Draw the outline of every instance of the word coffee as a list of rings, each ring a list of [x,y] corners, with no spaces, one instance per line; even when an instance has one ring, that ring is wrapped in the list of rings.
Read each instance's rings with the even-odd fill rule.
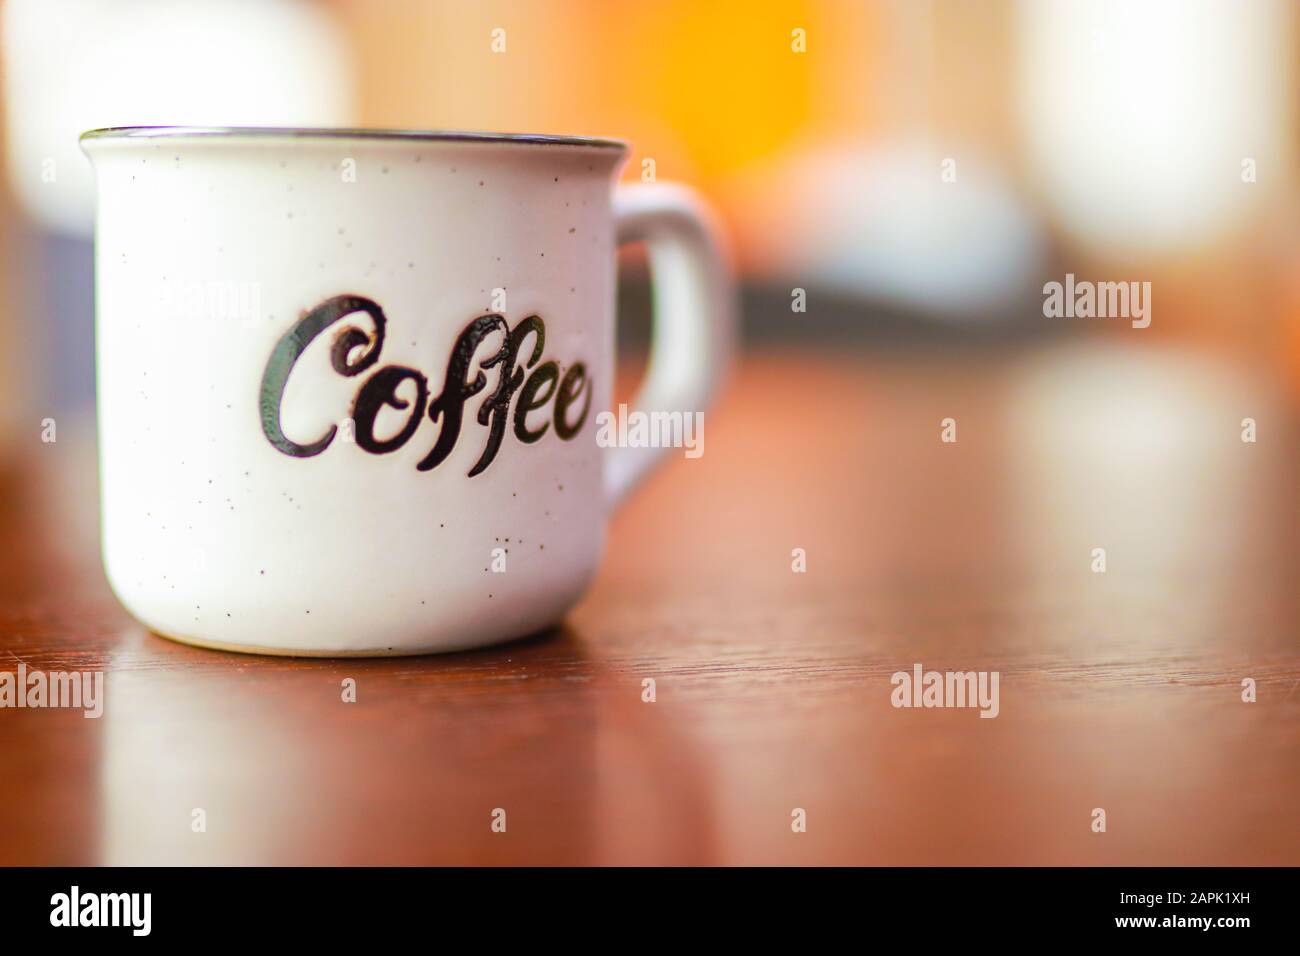
[[[467,475],[476,476],[489,467],[499,450],[509,421],[516,438],[524,444],[536,443],[552,426],[559,439],[571,440],[579,433],[589,413],[593,386],[583,362],[574,363],[562,372],[556,360],[541,361],[545,344],[545,326],[540,316],[528,316],[511,328],[502,315],[486,314],[473,319],[458,336],[448,360],[442,393],[430,400],[428,378],[417,369],[394,364],[380,368],[361,385],[354,399],[352,416],[356,445],[376,456],[396,451],[412,438],[426,416],[440,427],[436,442],[416,466],[421,472],[435,468],[449,456],[460,437],[467,401],[487,388],[486,370],[499,369],[495,387],[478,407],[477,422],[488,430],[482,453]],[[272,446],[287,455],[306,459],[324,452],[334,440],[338,427],[333,425],[317,440],[303,444],[286,437],[281,426],[281,408],[289,378],[311,342],[347,317],[364,312],[374,324],[373,335],[354,324],[343,324],[334,335],[329,362],[337,374],[353,378],[377,364],[384,345],[388,318],[375,301],[354,294],[331,297],[303,316],[277,343],[265,369],[260,392],[261,429]],[[376,433],[377,418],[383,409],[411,410],[404,425],[396,434],[382,439]],[[478,347],[498,334],[501,342],[494,352],[475,362]],[[414,402],[402,397],[398,391],[409,382],[414,384]],[[518,364],[523,345],[531,339],[532,347],[523,366]],[[544,407],[554,404],[548,416]]]

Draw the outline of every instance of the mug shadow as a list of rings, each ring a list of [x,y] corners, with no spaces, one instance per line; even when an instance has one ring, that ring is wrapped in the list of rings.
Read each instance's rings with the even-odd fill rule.
[[[439,658],[447,658],[463,654],[471,654],[553,638],[563,633],[567,625],[563,622],[531,633],[480,647],[459,650],[382,653],[370,652],[298,652],[251,645],[233,644],[174,635],[145,624],[140,625],[141,629],[151,637],[176,645],[193,648],[206,652],[215,652],[257,658],[288,660],[347,660],[352,661]]]

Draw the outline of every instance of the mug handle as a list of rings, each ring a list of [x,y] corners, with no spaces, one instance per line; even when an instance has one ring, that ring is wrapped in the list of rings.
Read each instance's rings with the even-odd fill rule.
[[[731,268],[713,215],[695,192],[678,184],[637,184],[616,187],[613,204],[617,243],[645,242],[650,270],[653,310],[650,351],[644,380],[628,409],[690,413],[705,410],[717,392],[729,364],[734,340],[735,294]],[[612,512],[663,457],[669,447],[611,447],[606,450],[605,490],[607,509]]]

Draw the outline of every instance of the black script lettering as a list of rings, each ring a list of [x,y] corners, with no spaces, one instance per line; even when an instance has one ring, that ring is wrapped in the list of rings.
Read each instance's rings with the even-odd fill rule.
[[[306,314],[279,340],[265,369],[260,392],[260,415],[264,433],[273,446],[283,453],[296,457],[312,457],[324,451],[334,439],[338,427],[333,424],[318,441],[303,445],[285,437],[281,425],[281,405],[290,374],[299,358],[315,338],[340,319],[358,312],[369,314],[375,325],[374,337],[354,326],[345,327],[336,337],[331,350],[331,363],[336,372],[346,376],[358,375],[378,361],[385,335],[386,318],[378,303],[360,296],[342,295],[331,298]],[[369,348],[354,357],[354,350],[368,344]]]
[[[466,383],[465,377],[478,346],[490,335],[498,331],[504,334],[501,349],[480,364],[486,369],[504,361],[508,351],[509,327],[501,315],[491,314],[474,319],[460,335],[449,359],[443,390],[439,397],[430,403],[428,413],[430,420],[436,423],[442,418],[442,425],[437,441],[426,457],[416,467],[423,472],[436,467],[451,453],[459,436],[465,402],[486,387],[486,377],[480,370],[472,383]]]
[[[545,339],[544,324],[535,314],[524,319],[511,331],[506,344],[506,350],[496,391],[483,402],[478,414],[479,424],[489,426],[489,434],[482,454],[468,475],[472,477],[482,472],[495,457],[504,434],[510,401],[514,393],[524,381],[525,370],[516,366],[517,356],[521,345],[530,334],[535,335],[534,346],[526,367],[530,368],[538,362],[543,352]]]
[[[416,467],[421,471],[432,470],[448,458],[459,440],[468,401],[488,388],[487,371],[498,368],[497,384],[481,403],[475,419],[488,430],[482,453],[468,474],[471,478],[483,472],[497,458],[513,409],[513,431],[524,445],[537,443],[554,423],[554,431],[563,441],[576,437],[588,415],[593,387],[582,362],[575,363],[561,376],[558,362],[543,360],[547,332],[542,318],[531,314],[512,329],[500,314],[484,314],[470,321],[458,336],[448,360],[441,392],[430,401],[429,379],[417,369],[399,365],[383,366],[363,382],[354,398],[352,418],[356,429],[356,445],[364,452],[380,455],[399,450],[413,438],[426,416],[439,428],[434,445]],[[376,302],[353,294],[330,298],[303,316],[275,345],[262,379],[258,405],[264,434],[275,449],[299,459],[318,455],[333,443],[338,427],[333,425],[316,441],[302,445],[284,435],[281,424],[282,403],[289,378],[308,346],[329,328],[352,314],[363,312],[374,321],[373,334],[352,323],[338,330],[329,352],[334,372],[352,378],[378,363],[385,339],[386,316]],[[388,438],[376,436],[377,419],[385,409],[410,410],[400,431]],[[527,415],[555,402],[551,417],[530,428]],[[498,334],[501,344],[475,363],[480,347]],[[581,409],[572,423],[569,409],[581,399]],[[414,384],[414,400],[402,396],[410,392],[409,382]]]
[[[586,419],[591,403],[591,384],[586,375],[585,364],[576,362],[565,373],[559,387],[559,393],[556,398],[554,418],[556,435],[568,441],[577,435]],[[576,422],[569,426],[566,420],[566,414],[569,407],[577,397],[584,394],[586,396]]]
[[[412,437],[421,422],[428,396],[427,379],[416,370],[400,366],[388,366],[373,374],[363,386],[356,399],[353,416],[357,445],[367,452],[382,454],[399,449]],[[417,395],[407,422],[400,432],[392,438],[385,441],[378,440],[374,434],[374,427],[379,412],[385,405],[400,410],[412,405],[396,394],[402,382],[409,379],[416,383]]]
[[[530,375],[519,396],[514,415],[514,431],[520,441],[530,444],[541,439],[549,427],[550,421],[544,421],[536,430],[530,430],[527,425],[526,417],[528,413],[544,406],[554,396],[559,378],[559,365],[554,361],[547,361],[541,365]],[[537,395],[543,385],[550,385],[544,395]]]

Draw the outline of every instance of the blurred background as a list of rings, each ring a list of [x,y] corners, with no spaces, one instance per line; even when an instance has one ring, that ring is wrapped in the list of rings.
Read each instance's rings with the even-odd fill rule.
[[[9,348],[0,353],[0,435],[37,412],[69,411],[92,402],[92,175],[75,139],[86,128],[121,124],[349,125],[606,134],[628,139],[635,149],[624,175],[639,178],[649,158],[659,179],[687,181],[708,193],[729,223],[744,281],[746,340],[835,347],[1010,345],[1047,338],[1110,335],[1145,347],[1172,342],[1241,363],[1300,394],[1300,229],[1297,225],[1297,6],[1289,0],[950,0],[608,3],[601,0],[0,0],[0,324]],[[1117,321],[1044,319],[1042,285],[1068,272],[1082,279],[1153,282],[1155,322],[1140,333]],[[636,342],[648,296],[634,255],[624,281],[627,341]],[[805,290],[806,312],[793,311],[794,289]]]
[[[60,812],[35,773],[15,773],[10,805],[50,809],[8,860],[76,860],[97,832],[106,862],[250,862],[247,841],[279,839],[283,861],[369,859],[359,847],[395,847],[402,862],[448,836],[418,799],[383,817],[392,838],[373,838],[371,818],[351,812],[412,767],[474,787],[531,790],[559,814],[554,839],[585,860],[580,834],[605,812],[630,822],[590,858],[627,862],[623,838],[668,860],[790,861],[785,826],[763,829],[797,805],[861,824],[811,835],[809,862],[1296,862],[1295,622],[1300,619],[1300,429],[1300,7],[1292,0],[152,0],[0,0],[0,462],[48,460],[52,505],[41,513],[0,483],[0,530],[12,542],[0,581],[8,649],[107,647],[123,705],[105,720],[102,825]],[[537,759],[535,776],[483,761],[458,744],[466,709],[434,682],[422,703],[446,719],[393,720],[408,748],[375,749],[369,724],[334,734],[329,788],[354,780],[324,824],[290,800],[320,769],[296,749],[316,711],[271,706],[238,662],[189,655],[129,630],[104,588],[76,597],[41,557],[54,548],[94,575],[92,176],[76,137],[90,127],[158,124],[448,128],[616,136],[633,144],[625,177],[685,181],[708,195],[728,227],[741,279],[744,361],[711,422],[707,460],[665,468],[624,514],[600,583],[571,619],[575,635],[509,653],[569,667],[552,685],[499,680],[494,658],[463,664],[495,688],[475,727],[499,733],[502,712],[551,729],[550,701],[587,733],[610,734],[606,701],[569,674],[630,675],[645,649],[684,666],[679,717]],[[913,659],[1006,667],[1025,689],[988,739],[961,724],[945,743],[923,726],[863,719],[861,684]],[[1044,316],[1044,285],[1064,278],[1151,283],[1151,323]],[[265,833],[253,825],[197,849],[154,825],[192,792],[247,822],[250,793],[282,811]],[[700,802],[683,788],[572,789],[569,778],[619,781],[663,764],[662,779],[691,779],[722,809],[704,849],[669,801]],[[643,260],[624,252],[620,334],[634,365],[650,302]],[[1139,823],[1105,847],[1065,820],[1088,811],[1097,792]],[[1283,711],[1236,707],[1239,675],[1254,674]],[[218,682],[207,697],[167,671],[197,662]],[[64,745],[45,742],[45,779],[63,781]],[[807,548],[817,574],[790,574],[791,544]],[[709,707],[736,686],[753,688],[746,707]],[[45,418],[58,418],[59,452],[37,440]],[[484,849],[470,841],[438,858],[472,862]],[[679,773],[687,743],[709,775]],[[948,416],[960,425],[956,448],[937,441]],[[1111,554],[1108,574],[1089,567],[1100,544]],[[310,690],[309,669],[275,673]],[[545,845],[528,862],[569,859]]]

